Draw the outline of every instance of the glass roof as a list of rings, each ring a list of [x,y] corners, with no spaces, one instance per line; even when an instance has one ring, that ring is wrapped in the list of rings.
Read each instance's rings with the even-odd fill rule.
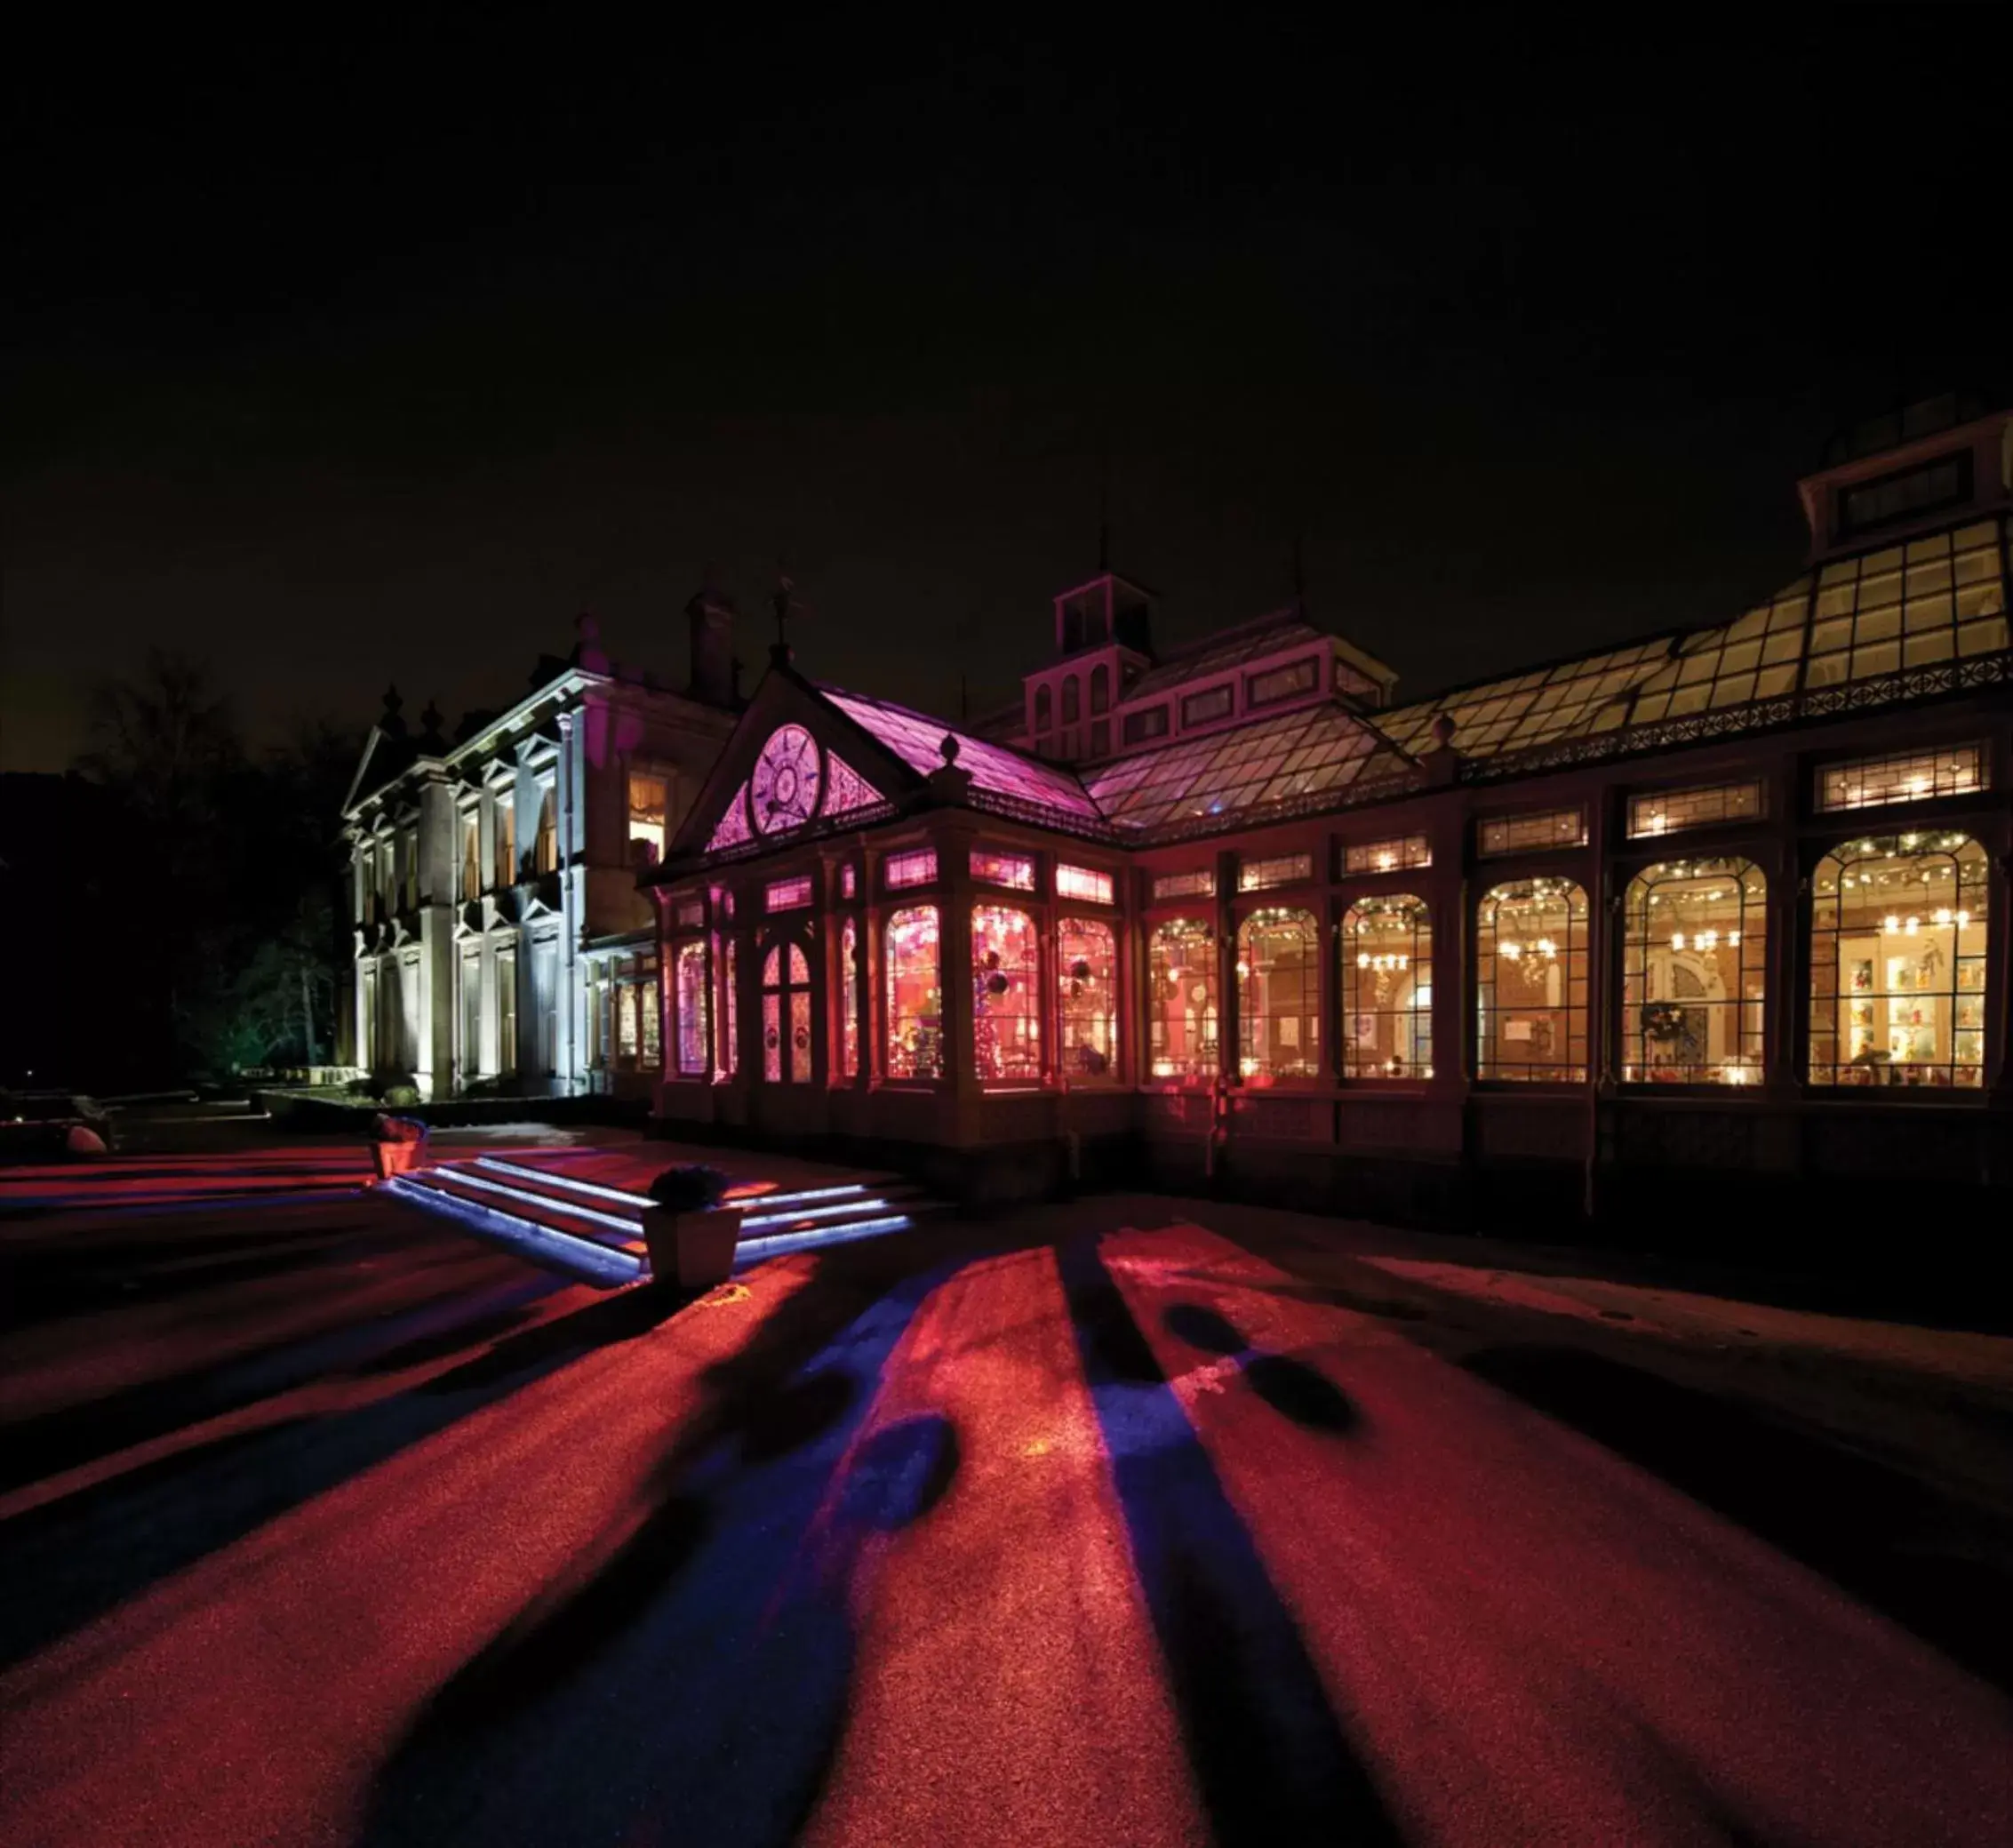
[[[1236,814],[1271,803],[1340,791],[1356,782],[1378,758],[1394,770],[1402,762],[1371,730],[1339,706],[1323,702],[1119,760],[1090,773],[1090,794],[1111,823],[1123,829],[1143,829],[1189,818]]]
[[[970,772],[977,788],[1034,804],[1056,806],[1080,819],[1096,820],[1099,812],[1074,775],[1061,766],[1045,764],[907,709],[821,684],[819,691],[918,773],[925,776],[943,767],[941,743],[947,734],[959,743],[958,767]]]
[[[1907,668],[2002,651],[2009,646],[2007,591],[2001,571],[1999,522],[1988,519],[1828,564],[1800,578],[1731,623],[1650,641],[1450,692],[1381,715],[1375,721],[1391,740],[1416,756],[1432,748],[1432,722],[1443,710],[1455,719],[1454,747],[1467,757],[1478,757],[1874,677]]]
[[[1324,634],[1292,614],[1267,618],[1197,648],[1195,652],[1172,659],[1148,671],[1123,694],[1127,706],[1194,678],[1229,669],[1249,660],[1306,643],[1328,640]]]

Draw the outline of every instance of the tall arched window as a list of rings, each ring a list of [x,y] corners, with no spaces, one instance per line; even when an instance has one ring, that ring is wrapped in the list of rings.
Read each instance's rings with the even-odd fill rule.
[[[1080,716],[1080,680],[1078,676],[1073,674],[1066,676],[1062,684],[1061,709],[1062,724],[1068,724],[1077,722]]]
[[[1430,910],[1424,901],[1408,894],[1367,897],[1350,907],[1343,920],[1341,950],[1345,1075],[1350,1077],[1428,1078],[1433,1076],[1432,1020],[1433,985]]]
[[[1043,732],[1052,729],[1052,700],[1050,687],[1045,684],[1036,687],[1034,697],[1034,726],[1037,732]]]
[[[1585,891],[1571,880],[1546,876],[1495,886],[1482,899],[1477,911],[1478,1076],[1486,1080],[1583,1083],[1587,1076],[1588,906]]]
[[[1092,669],[1090,678],[1090,706],[1092,715],[1102,715],[1110,708],[1110,670],[1107,665],[1100,664]]]
[[[1035,1080],[1041,1076],[1039,955],[1037,932],[1032,917],[1018,908],[994,905],[974,906],[971,927],[974,993],[973,1065],[981,1080]]]
[[[811,1076],[811,1007],[810,961],[803,946],[793,937],[772,938],[764,954],[763,968],[763,1076],[771,1082],[808,1083]]]
[[[1631,881],[1625,898],[1622,1052],[1624,1082],[1759,1083],[1763,1059],[1767,882],[1761,869],[1744,859],[1710,858],[1648,866]]]
[[[843,924],[840,941],[842,1021],[840,1033],[842,1076],[850,1080],[859,1073],[859,996],[858,967],[859,929],[855,921],[849,916]]]
[[[1058,923],[1058,973],[1061,1043],[1059,1070],[1073,1082],[1113,1078],[1118,1074],[1118,996],[1114,940],[1110,926],[1098,920],[1065,917]]]
[[[1990,872],[1985,848],[1966,835],[1940,831],[1864,838],[1840,844],[1819,863],[1813,882],[1809,1078],[1813,1084],[1976,1087],[1982,1083],[1986,1011],[1986,928]]]
[[[905,908],[890,915],[884,930],[883,950],[887,989],[885,1071],[890,1078],[939,1077],[941,1074],[941,1001],[939,981],[939,924],[937,907],[927,905]]]
[[[1263,1085],[1284,1078],[1312,1077],[1319,1073],[1319,930],[1312,913],[1293,908],[1267,908],[1250,914],[1239,928],[1237,966],[1241,1076],[1247,1084]]]
[[[680,943],[673,956],[677,1068],[681,1076],[704,1076],[707,1071],[710,1024],[707,995],[707,950],[703,940]]]
[[[542,791],[534,845],[534,871],[539,874],[547,874],[556,870],[559,863],[559,852],[556,828],[556,793],[551,785],[545,785]]]
[[[1213,931],[1208,924],[1191,919],[1177,919],[1157,925],[1149,942],[1147,1010],[1151,1038],[1151,1074],[1155,1078],[1191,1079],[1213,1077],[1218,1070],[1218,997],[1216,948]]]

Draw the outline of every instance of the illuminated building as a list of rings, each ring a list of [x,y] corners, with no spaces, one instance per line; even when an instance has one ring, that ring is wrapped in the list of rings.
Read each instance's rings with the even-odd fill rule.
[[[512,1093],[649,1092],[660,1060],[657,935],[636,873],[659,858],[732,727],[731,610],[705,596],[691,604],[692,677],[687,692],[674,692],[608,660],[587,618],[571,659],[541,660],[530,694],[505,714],[469,714],[451,743],[430,709],[417,737],[408,735],[395,693],[370,737],[345,807],[355,951],[347,998],[351,1063],[382,1078],[410,1078],[423,1097],[444,1100],[485,1080]]]
[[[1562,1204],[1687,1174],[1696,1212],[1729,1212],[1813,1176],[2013,1183],[2006,1070],[2009,810],[2013,684],[2007,620],[2013,417],[1963,415],[1948,400],[1836,452],[1801,488],[1812,536],[1807,570],[1743,613],[1407,703],[1387,666],[1288,611],[1156,656],[1148,592],[1108,572],[1055,600],[1055,649],[1001,724],[965,731],[804,676],[782,646],[651,887],[659,903],[667,1020],[657,1110],[666,1123],[874,1152],[985,1193],[1050,1182],[1066,1172],[1192,1176],[1205,1165],[1243,1185],[1363,1209],[1456,1217],[1487,1201]]]

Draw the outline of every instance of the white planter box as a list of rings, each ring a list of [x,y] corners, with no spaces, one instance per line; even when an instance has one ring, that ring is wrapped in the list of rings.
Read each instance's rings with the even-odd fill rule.
[[[675,1212],[659,1206],[645,1207],[642,1216],[652,1282],[687,1290],[707,1290],[727,1281],[731,1272],[742,1216],[741,1207],[723,1207],[699,1212]]]

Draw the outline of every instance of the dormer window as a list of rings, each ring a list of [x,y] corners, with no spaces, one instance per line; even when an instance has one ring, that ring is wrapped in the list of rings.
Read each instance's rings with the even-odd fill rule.
[[[1230,716],[1234,708],[1234,695],[1233,687],[1226,684],[1188,696],[1182,701],[1181,722],[1185,729],[1209,724]]]
[[[1971,499],[1971,453],[1967,448],[1839,492],[1836,531],[1840,539],[1849,539],[1893,524],[1962,504]]]

